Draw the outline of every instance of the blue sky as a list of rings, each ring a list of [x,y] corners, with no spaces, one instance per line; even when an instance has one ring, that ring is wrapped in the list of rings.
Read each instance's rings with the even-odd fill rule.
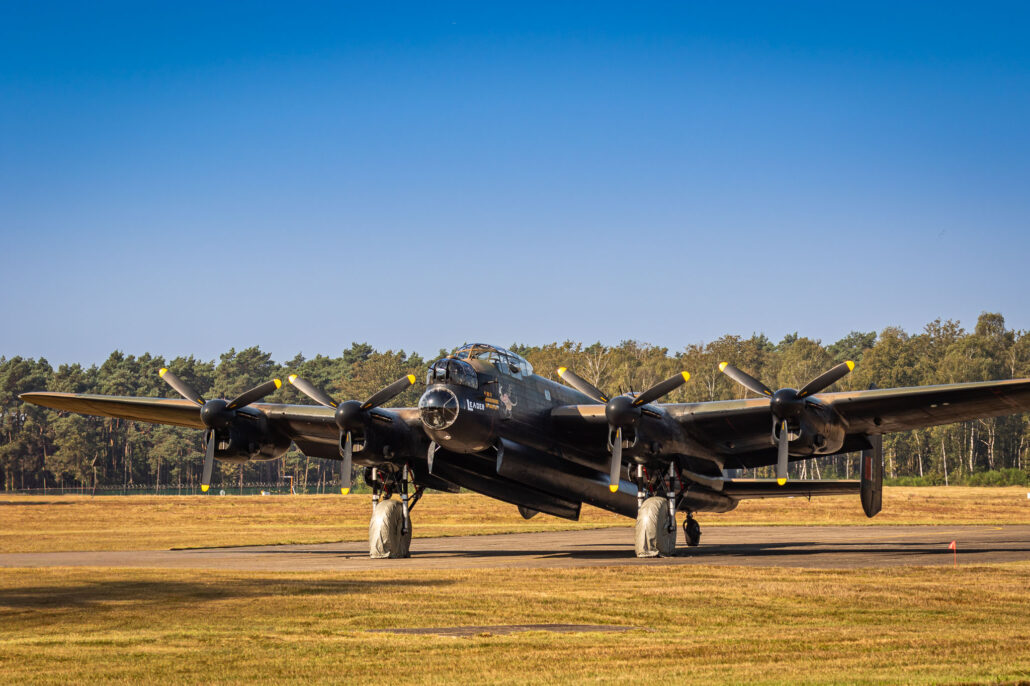
[[[981,310],[1002,311],[1011,327],[1030,328],[1030,192],[1030,10],[1025,4],[837,3],[510,4],[381,4],[41,3],[0,5],[0,355],[46,356],[51,362],[100,361],[113,349],[210,358],[229,348],[259,345],[283,360],[298,352],[336,354],[354,340],[426,354],[470,340],[536,343],[567,339],[613,343],[630,338],[676,348],[729,333],[803,334],[830,342],[850,332],[898,325],[915,332],[935,317],[960,319],[970,328]]]

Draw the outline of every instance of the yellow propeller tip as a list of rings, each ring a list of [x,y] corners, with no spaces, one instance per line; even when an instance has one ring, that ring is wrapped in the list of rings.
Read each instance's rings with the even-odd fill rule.
[[[850,371],[853,371],[855,367],[855,363],[850,360],[846,360],[845,363]]]
[[[610,492],[614,493],[618,491],[620,485],[616,484],[610,484],[609,487]]]
[[[776,483],[780,486],[784,486],[786,484],[787,480],[786,478],[778,478]]]
[[[718,366],[720,371],[725,371],[725,369],[728,365],[730,363],[726,362],[720,362]]]
[[[341,488],[340,490],[342,495],[346,495],[349,494],[350,490],[349,488]]]
[[[296,374],[292,374],[288,376],[288,380],[292,385],[298,377]]]
[[[276,378],[277,379],[273,379],[273,381],[276,387],[276,389],[280,389],[282,386],[282,382],[280,379]]]
[[[159,376],[163,378],[163,377],[168,371],[168,369],[166,368],[161,368],[159,371]]]
[[[206,492],[210,489],[209,485],[201,485],[201,488],[202,492]]]
[[[691,376],[689,372],[685,371],[681,372],[681,374],[685,382],[690,380]]]
[[[416,376],[412,374],[408,374],[406,378],[408,379],[410,384],[415,384],[416,380]]]

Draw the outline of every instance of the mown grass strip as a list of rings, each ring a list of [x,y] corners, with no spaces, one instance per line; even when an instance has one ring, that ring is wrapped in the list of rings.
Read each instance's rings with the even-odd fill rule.
[[[268,574],[170,570],[12,569],[0,571],[0,669],[8,683],[187,681],[250,683],[318,681],[434,683],[619,683],[641,678],[720,683],[949,683],[1027,680],[1030,673],[1030,563],[977,567],[846,570],[716,567],[669,567],[395,572],[387,568],[364,574]],[[532,632],[462,637],[370,633],[381,629],[552,623],[617,624],[643,628],[618,634]]]

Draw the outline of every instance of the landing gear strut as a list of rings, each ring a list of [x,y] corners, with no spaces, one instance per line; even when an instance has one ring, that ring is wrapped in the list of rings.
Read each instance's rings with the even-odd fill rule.
[[[421,497],[424,487],[415,484],[413,495],[409,496],[409,470],[406,464],[400,469],[388,470],[374,467],[366,472],[366,480],[373,489],[373,510],[369,527],[369,546],[371,558],[405,558],[410,556],[411,525],[410,512]],[[400,501],[390,498],[395,491],[400,495]]]

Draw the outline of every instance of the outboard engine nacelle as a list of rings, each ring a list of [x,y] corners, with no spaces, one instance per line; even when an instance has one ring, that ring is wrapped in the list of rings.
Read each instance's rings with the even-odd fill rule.
[[[265,461],[279,458],[289,449],[292,442],[290,438],[272,430],[266,416],[259,411],[246,409],[238,410],[227,428],[215,430],[216,443],[214,455],[216,459],[232,463],[242,463],[252,461]]]

